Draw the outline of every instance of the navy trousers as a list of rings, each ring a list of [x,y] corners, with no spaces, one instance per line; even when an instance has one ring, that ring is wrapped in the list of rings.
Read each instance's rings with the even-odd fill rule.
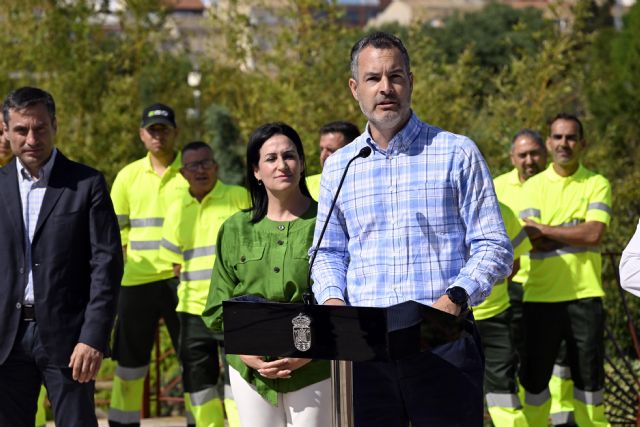
[[[34,427],[40,385],[44,382],[48,395],[53,407],[56,426],[63,427],[75,426],[82,427],[98,426],[94,405],[94,382],[82,383],[73,380],[71,367],[52,365],[39,338],[37,322],[28,322],[22,321],[12,349],[7,360],[0,367],[0,426],[25,427]]]
[[[460,338],[455,341],[435,347],[432,351],[423,353],[397,361],[389,362],[366,362],[354,363],[354,419],[356,427],[408,427],[410,422],[412,427],[482,427],[484,414],[483,397],[484,360],[479,335],[474,322],[469,320],[468,326]]]

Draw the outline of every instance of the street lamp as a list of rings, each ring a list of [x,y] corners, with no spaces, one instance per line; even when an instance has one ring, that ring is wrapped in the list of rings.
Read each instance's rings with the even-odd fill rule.
[[[188,73],[187,80],[188,86],[192,88],[192,90],[194,101],[194,107],[187,110],[187,117],[193,121],[197,121],[200,116],[200,102],[201,92],[199,88],[201,82],[202,74],[196,69],[195,69]],[[199,126],[196,126],[196,129],[199,129]]]

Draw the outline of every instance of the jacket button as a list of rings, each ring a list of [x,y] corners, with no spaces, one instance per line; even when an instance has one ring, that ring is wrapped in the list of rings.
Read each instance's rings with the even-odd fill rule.
[[[274,267],[273,271],[276,273],[278,273],[280,270],[280,268],[278,267]]]
[[[278,240],[277,243],[278,245],[282,245],[285,243],[281,240]]]
[[[20,267],[19,272],[20,274],[24,274],[24,268],[22,267]]]
[[[241,256],[240,259],[241,262],[245,262],[246,261],[246,257],[245,256]]]
[[[19,302],[17,304],[16,302],[16,307],[19,311],[22,307],[22,304]]]

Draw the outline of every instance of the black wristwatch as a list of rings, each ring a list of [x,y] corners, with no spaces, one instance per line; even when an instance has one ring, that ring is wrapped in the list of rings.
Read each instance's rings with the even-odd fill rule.
[[[458,286],[454,286],[446,290],[446,294],[453,303],[459,306],[462,313],[468,309],[468,301],[469,297],[465,289]]]

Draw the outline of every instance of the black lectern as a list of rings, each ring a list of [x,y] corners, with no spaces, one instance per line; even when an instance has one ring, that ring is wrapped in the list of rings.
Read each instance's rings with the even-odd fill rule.
[[[277,303],[253,296],[243,296],[223,302],[223,314],[225,351],[230,354],[242,354],[287,357],[299,357],[349,362],[333,363],[332,378],[336,392],[336,375],[340,376],[340,383],[346,369],[347,384],[340,384],[340,399],[334,398],[334,425],[350,425],[351,421],[340,423],[339,418],[351,419],[351,361],[396,360],[425,351],[434,346],[457,339],[463,330],[465,320],[414,301],[408,301],[385,308]]]

